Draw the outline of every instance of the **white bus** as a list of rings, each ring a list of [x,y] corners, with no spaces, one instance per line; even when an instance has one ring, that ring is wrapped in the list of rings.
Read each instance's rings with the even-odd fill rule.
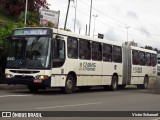
[[[132,47],[127,45],[121,45],[111,41],[81,35],[57,29],[43,28],[23,28],[21,29],[15,29],[12,34],[10,42],[10,47],[7,59],[7,63],[5,72],[6,74],[6,80],[8,84],[22,84],[27,85],[29,90],[33,92],[39,89],[44,89],[50,87],[56,87],[61,88],[64,93],[72,93],[78,88],[82,90],[86,90],[93,86],[103,86],[106,90],[106,88],[110,88],[111,90],[115,90],[119,87],[124,87],[127,85],[137,85],[138,88],[147,88],[149,82],[152,78],[156,78],[157,74],[157,70],[156,59],[157,53],[154,51],[144,49],[136,47]]]

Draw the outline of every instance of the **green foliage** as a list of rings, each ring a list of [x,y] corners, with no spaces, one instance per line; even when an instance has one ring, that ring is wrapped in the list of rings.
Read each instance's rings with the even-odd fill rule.
[[[25,8],[26,0],[0,0],[0,4],[4,6],[4,7],[11,16],[17,17],[22,13],[20,12],[24,12]],[[28,11],[32,11],[37,13],[39,12],[39,8],[41,7],[48,8],[49,3],[48,5],[47,0],[28,0]]]
[[[2,47],[3,43],[3,39],[4,40],[11,35],[11,31],[15,28],[16,28],[16,25],[12,23],[7,23],[9,24],[5,24],[0,27],[0,46]]]
[[[14,20],[13,16],[12,18],[11,15],[9,15],[7,11],[3,8],[4,7],[0,5],[0,20],[1,20],[9,22],[13,22]]]
[[[156,48],[151,47],[153,46],[147,46],[146,44],[145,49],[153,50],[157,52],[158,53],[160,53],[160,51]]]
[[[48,22],[48,26],[47,27],[53,28],[54,26],[55,25],[51,22]]]
[[[39,26],[39,24],[40,18],[38,13],[30,12],[28,10],[27,14],[26,23],[26,27],[32,26],[30,27],[35,27]],[[24,12],[22,13],[21,14],[18,19],[18,21],[20,24],[24,24],[25,18],[25,13]]]

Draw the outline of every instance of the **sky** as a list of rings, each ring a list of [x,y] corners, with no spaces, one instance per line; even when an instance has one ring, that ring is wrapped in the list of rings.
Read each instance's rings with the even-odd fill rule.
[[[128,40],[129,41],[133,41],[137,43],[139,47],[149,46],[160,49],[160,9],[159,4],[160,6],[160,0],[92,0],[92,14],[91,21],[90,36],[92,36],[97,37],[98,33],[104,34],[104,39],[114,41],[119,43],[123,43]],[[79,30],[80,30],[80,34],[85,35],[86,31],[86,25],[89,26],[90,8],[91,0],[77,0],[76,21],[76,26],[75,33],[79,34]],[[64,25],[66,14],[68,4],[68,0],[48,0],[46,1],[50,4],[49,8],[52,10],[60,11],[59,27],[64,29]],[[76,0],[74,0],[75,2],[71,0],[68,17],[67,24],[67,28],[71,29],[74,33],[75,8],[76,4]],[[97,17],[92,16],[97,14]]]

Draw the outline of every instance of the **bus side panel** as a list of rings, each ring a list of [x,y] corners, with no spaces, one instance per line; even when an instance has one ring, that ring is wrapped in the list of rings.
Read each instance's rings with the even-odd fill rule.
[[[90,61],[86,60],[72,59],[67,58],[65,64],[65,74],[68,74],[70,72],[74,72],[77,76],[77,86],[87,86],[98,85],[102,85],[102,62],[100,61]]]
[[[103,62],[103,73],[102,84],[105,85],[110,85],[111,83],[112,76],[113,74],[114,66],[112,62]]]
[[[51,83],[51,87],[61,87],[65,86],[66,75],[63,73],[64,69],[64,66],[60,68],[53,68],[52,70]]]
[[[142,76],[140,76],[140,72],[142,71],[142,67],[141,67],[138,65],[132,65],[132,69],[131,78],[131,84],[139,84],[143,82],[141,80]]]
[[[103,72],[102,85],[111,85],[111,83],[112,77],[114,73],[118,74],[119,84],[122,84],[122,63],[118,63],[108,62],[103,62]]]
[[[92,64],[96,66],[92,66],[93,69],[90,71],[89,70],[89,74],[88,85],[102,85],[102,61],[92,61]]]

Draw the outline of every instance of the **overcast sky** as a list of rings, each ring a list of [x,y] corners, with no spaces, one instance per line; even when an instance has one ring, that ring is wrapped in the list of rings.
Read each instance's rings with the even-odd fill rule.
[[[120,43],[124,43],[127,39],[127,28],[125,27],[129,27],[128,29],[128,41],[132,41],[133,40],[138,43],[139,46],[143,46],[148,45],[160,49],[160,9],[159,4],[160,6],[160,0],[92,0],[93,7],[92,11],[92,15],[99,15],[96,18],[92,16],[91,28],[90,35],[93,36],[94,21],[95,19],[95,30],[94,35],[96,35],[100,33],[104,34],[106,40],[107,39],[113,41],[119,42]],[[90,6],[91,0],[77,0],[77,10],[76,29],[76,33],[79,33],[79,28],[81,28],[81,34],[85,35],[86,24],[88,25],[89,24]],[[59,27],[63,28],[68,4],[68,0],[47,0],[50,5],[49,8],[53,10],[59,10],[60,12],[60,18]],[[75,3],[71,1],[70,8],[68,18],[67,27],[73,31],[74,31],[75,8]]]

